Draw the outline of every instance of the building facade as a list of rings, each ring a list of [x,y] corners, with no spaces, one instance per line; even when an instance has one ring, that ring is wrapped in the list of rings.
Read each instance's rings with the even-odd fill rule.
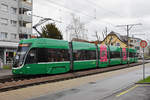
[[[118,46],[122,48],[127,48],[127,36],[119,35],[121,34],[112,31],[112,32],[109,33],[101,43],[102,44],[114,46]],[[131,48],[136,49],[139,57],[142,57],[143,51],[143,50],[140,46],[141,39],[139,38],[130,37],[128,38],[129,48]],[[147,46],[144,50],[145,50],[144,54],[146,55],[150,54],[149,49]]]
[[[112,32],[109,33],[101,43],[102,44],[114,46],[118,46],[122,48],[127,48],[127,39],[123,36],[122,36],[119,34],[112,31]]]
[[[142,57],[143,53],[143,47],[142,49],[140,45],[141,39],[132,37],[130,37],[129,42],[132,46],[132,48],[136,49],[139,56],[140,57]],[[149,46],[148,44],[146,48],[144,48],[144,55],[146,56],[150,56]]]
[[[18,43],[21,39],[25,39],[30,38],[30,36],[32,33],[32,0],[0,0],[0,61],[1,61],[0,63],[7,64],[12,64],[13,58],[15,54],[18,44]]]

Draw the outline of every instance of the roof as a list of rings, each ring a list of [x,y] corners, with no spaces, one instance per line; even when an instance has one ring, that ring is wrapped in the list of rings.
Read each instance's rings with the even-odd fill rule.
[[[74,41],[73,43],[72,41],[73,47],[73,49],[76,50],[96,50],[96,48],[95,44],[91,43],[82,42],[78,42]]]
[[[125,35],[120,35],[120,34],[113,31],[112,30],[109,34],[111,35],[112,34],[116,35],[120,40],[126,43],[127,41],[127,36]],[[139,38],[135,38],[137,37],[132,38],[134,37],[128,37],[130,38],[138,40],[142,40]]]
[[[19,43],[13,42],[0,41],[0,47],[9,48],[17,48]]]
[[[97,40],[95,41],[89,41],[89,43],[101,44],[102,41]]]
[[[72,41],[84,42],[90,42],[88,41],[83,39],[73,38]]]
[[[68,49],[69,48],[68,43],[67,41],[63,40],[54,39],[48,38],[31,38],[33,39],[29,39],[21,40],[20,43],[32,43],[31,49],[33,47],[39,47],[42,48],[40,47],[44,48],[42,47],[53,48],[57,48]]]
[[[120,35],[120,34],[113,31],[112,31],[107,35],[116,35],[122,42],[127,43],[127,36],[123,35]]]

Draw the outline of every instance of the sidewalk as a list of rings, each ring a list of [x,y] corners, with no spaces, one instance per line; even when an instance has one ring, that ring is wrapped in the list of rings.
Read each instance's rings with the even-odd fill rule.
[[[12,70],[0,69],[0,76],[11,75],[12,75],[12,71],[11,73]]]
[[[104,99],[105,100],[150,100],[150,84],[136,84],[131,87],[127,89],[121,91],[111,96]]]

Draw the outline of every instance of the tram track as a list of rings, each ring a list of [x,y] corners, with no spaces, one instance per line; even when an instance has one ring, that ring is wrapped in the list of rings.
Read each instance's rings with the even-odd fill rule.
[[[86,70],[78,71],[67,73],[56,75],[45,75],[23,76],[15,76],[11,75],[0,77],[0,92],[3,92],[16,89],[21,88],[27,87],[28,86],[37,85],[45,83],[55,82],[64,80],[76,78],[85,76],[90,75],[98,74],[99,73],[106,72],[110,71],[117,70],[125,68],[127,68],[135,66],[140,65],[143,63],[141,62],[137,62],[139,63],[134,63],[130,64],[130,66],[129,67],[126,65],[120,65],[108,67],[105,68],[91,69]],[[144,63],[149,63],[148,61]]]

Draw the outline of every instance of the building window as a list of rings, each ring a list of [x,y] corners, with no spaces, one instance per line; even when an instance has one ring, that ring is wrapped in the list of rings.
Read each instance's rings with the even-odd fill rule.
[[[1,18],[1,22],[0,20],[1,24],[2,25],[8,25],[8,19],[4,18]]]
[[[140,47],[138,46],[134,48],[138,49],[136,50],[140,50]]]
[[[26,27],[26,23],[25,22],[19,21],[19,26],[24,27]]]
[[[11,36],[12,39],[17,39],[17,34],[12,33]]]
[[[28,34],[19,34],[19,39],[28,39]]]
[[[25,2],[32,3],[32,0],[22,0]]]
[[[1,4],[1,10],[7,12],[8,10],[8,5],[4,4]]]
[[[8,37],[8,33],[4,32],[1,32],[0,37],[2,39],[7,39]]]
[[[130,40],[131,43],[133,43],[133,40]]]
[[[116,46],[120,46],[120,43],[116,43]]]
[[[17,8],[11,7],[11,10],[10,10],[12,14],[17,14]]]
[[[137,42],[138,42],[142,41],[138,39]]]
[[[13,20],[11,20],[12,27],[13,26],[17,27],[15,26],[17,26],[17,21]]]
[[[14,52],[6,52],[6,64],[13,64],[13,62]]]
[[[135,43],[138,41],[134,40]]]

